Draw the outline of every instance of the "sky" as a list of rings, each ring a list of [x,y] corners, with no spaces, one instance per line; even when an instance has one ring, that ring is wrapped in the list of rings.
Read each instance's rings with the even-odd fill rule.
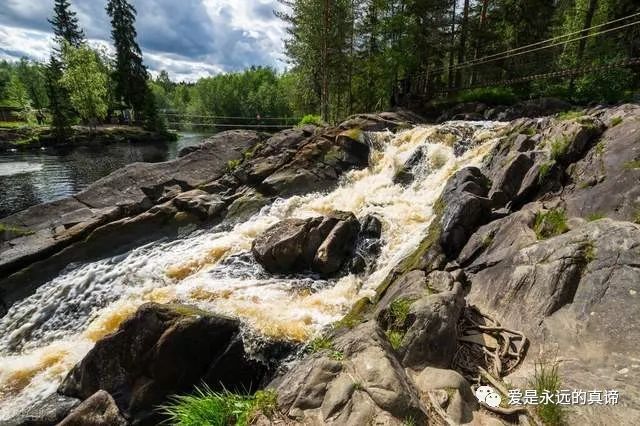
[[[255,65],[266,65],[282,69],[287,65],[283,54],[284,24],[272,12],[282,7],[276,0],[130,0],[138,11],[137,22],[138,40],[143,52],[145,62],[153,75],[165,69],[174,81],[194,81],[201,77],[239,70]],[[14,60],[24,57],[46,62],[53,44],[51,27],[47,20],[52,13],[54,0],[0,0],[0,59]],[[105,11],[106,0],[70,0],[91,45],[110,47],[110,23]]]

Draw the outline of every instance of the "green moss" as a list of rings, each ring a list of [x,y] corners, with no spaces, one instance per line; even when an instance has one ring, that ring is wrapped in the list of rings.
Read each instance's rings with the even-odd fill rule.
[[[624,169],[631,170],[640,169],[640,160],[631,160],[633,161],[626,162],[624,165]]]
[[[493,244],[494,238],[491,234],[485,234],[483,237],[481,244],[482,244],[482,247],[486,249],[487,248]]]
[[[602,219],[606,217],[604,214],[597,212],[593,212],[595,213],[588,214],[586,218],[589,222],[596,221]]]
[[[359,324],[363,322],[366,313],[372,305],[370,299],[365,297],[358,300],[351,309],[341,320],[337,322],[333,325],[335,329],[344,328],[352,328]]]
[[[552,394],[554,394],[561,389],[561,383],[557,363],[549,364],[542,362],[536,362],[533,380],[530,383],[530,387],[535,390],[539,397],[543,392],[547,391]],[[562,406],[552,402],[548,403],[535,405],[535,409],[538,415],[545,425],[552,426],[560,425],[564,424],[564,412]]]
[[[221,425],[229,425],[246,426],[252,423],[260,413],[270,417],[277,412],[277,393],[272,390],[257,391],[253,396],[237,394],[226,391],[222,392],[216,392],[205,386],[201,389],[197,389],[193,395],[173,396],[169,404],[160,409],[168,418],[170,424],[180,426]]]
[[[228,172],[232,172],[236,170],[240,165],[241,164],[241,160],[240,159],[236,159],[234,160],[229,160],[227,163],[227,170]]]
[[[34,234],[34,231],[24,228],[14,226],[2,223],[0,223],[0,233],[4,233],[5,232],[13,234],[17,236],[21,236],[30,235]]]
[[[356,141],[360,141],[360,142],[364,140],[364,133],[361,129],[357,128],[352,128],[341,133],[341,135],[345,136],[351,139]]]
[[[634,212],[633,221],[634,223],[639,224],[640,224],[640,209],[638,209]]]
[[[564,121],[572,120],[580,118],[584,116],[584,111],[580,110],[574,110],[572,111],[568,111],[558,114],[557,117],[559,120]]]
[[[554,236],[560,235],[568,231],[567,218],[563,209],[553,209],[546,212],[537,212],[534,223],[534,231],[539,240],[550,238]]]
[[[386,335],[388,340],[394,350],[398,350],[402,345],[402,344],[405,334],[404,332],[396,330],[389,330],[385,333]]]
[[[615,127],[622,123],[623,122],[623,118],[618,116],[611,119],[611,123],[610,127]]]

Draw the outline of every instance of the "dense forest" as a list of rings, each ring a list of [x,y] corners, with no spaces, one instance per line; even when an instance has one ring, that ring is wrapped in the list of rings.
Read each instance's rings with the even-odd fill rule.
[[[125,1],[109,1],[123,10],[112,18],[114,43],[119,47],[115,58],[87,47],[67,0],[59,1],[55,14],[69,13],[75,26],[70,35],[57,30],[58,52],[51,57],[60,64],[61,87],[75,96],[68,97],[72,108],[82,120],[103,119],[118,110],[129,106],[145,114],[153,123],[158,124],[155,108],[184,116],[275,117],[298,117],[308,114],[317,114],[327,121],[335,121],[352,113],[387,109],[395,105],[398,90],[418,91],[424,100],[486,100],[503,103],[544,96],[556,96],[578,103],[622,101],[634,98],[640,85],[640,7],[635,0],[377,0],[279,0],[283,9],[274,12],[286,23],[289,35],[285,45],[288,63],[284,72],[261,66],[200,79],[196,82],[173,82],[164,70],[153,79],[141,62],[142,55],[135,41],[135,9]],[[40,64],[25,60],[15,63],[0,62],[0,102],[30,110],[53,109],[47,84],[47,71],[56,63]],[[110,16],[118,10],[110,6]],[[72,54],[73,49],[86,51]]]

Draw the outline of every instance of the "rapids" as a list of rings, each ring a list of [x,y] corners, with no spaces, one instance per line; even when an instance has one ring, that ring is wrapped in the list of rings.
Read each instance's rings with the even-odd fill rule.
[[[305,341],[329,324],[341,318],[358,298],[373,295],[377,286],[397,263],[413,251],[422,239],[433,217],[432,209],[449,177],[461,167],[480,164],[491,148],[500,124],[496,123],[449,122],[443,125],[418,127],[393,135],[385,132],[369,134],[373,148],[369,168],[346,173],[335,191],[276,200],[245,222],[234,224],[226,223],[171,241],[159,241],[114,257],[87,264],[69,266],[65,272],[39,288],[36,293],[11,307],[7,315],[0,319],[0,420],[10,418],[28,406],[54,392],[67,373],[91,348],[98,339],[114,331],[124,319],[145,302],[176,302],[194,304],[205,309],[242,318],[248,329],[268,337]],[[305,218],[329,213],[333,210],[352,211],[359,219],[368,214],[376,214],[383,221],[383,246],[374,271],[368,275],[348,275],[340,279],[326,280],[308,276],[274,276],[265,272],[252,258],[250,251],[252,240],[270,226],[287,217]],[[393,183],[393,177],[418,148],[427,154],[413,169],[416,179],[406,187]]]

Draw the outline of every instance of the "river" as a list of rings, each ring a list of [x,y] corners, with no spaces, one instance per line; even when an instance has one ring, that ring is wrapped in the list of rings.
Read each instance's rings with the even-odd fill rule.
[[[136,248],[124,254],[80,265],[72,265],[57,277],[40,287],[35,294],[13,305],[0,321],[0,420],[9,418],[54,392],[67,373],[91,348],[97,340],[117,329],[121,322],[146,301],[187,303],[211,311],[241,318],[251,331],[245,337],[245,345],[249,344],[252,333],[279,339],[304,342],[345,314],[355,301],[365,296],[374,296],[376,288],[398,262],[417,248],[434,216],[433,208],[450,176],[462,167],[480,164],[493,145],[496,127],[493,123],[457,123],[446,125],[419,127],[394,135],[387,133],[371,134],[375,148],[371,155],[369,168],[346,173],[333,191],[279,199],[242,223],[224,223],[211,229],[203,229],[174,240],[164,240]],[[312,276],[275,276],[267,273],[251,258],[250,249],[253,238],[284,218],[304,218],[326,214],[335,210],[350,211],[360,218],[368,214],[378,215],[383,224],[383,244],[374,269],[370,274],[350,274],[338,279],[325,280]],[[425,155],[412,169],[417,179],[407,186],[394,183],[395,174],[419,148]],[[470,129],[473,135],[467,139],[461,137],[460,128]]]
[[[162,144],[119,143],[100,146],[82,146],[73,148],[57,149],[49,148],[37,151],[15,152],[0,153],[0,219],[37,204],[54,201],[78,193],[99,179],[128,164],[136,162],[162,162],[176,158],[178,151],[184,147],[199,144],[210,135],[194,133],[180,133],[178,141]]]

